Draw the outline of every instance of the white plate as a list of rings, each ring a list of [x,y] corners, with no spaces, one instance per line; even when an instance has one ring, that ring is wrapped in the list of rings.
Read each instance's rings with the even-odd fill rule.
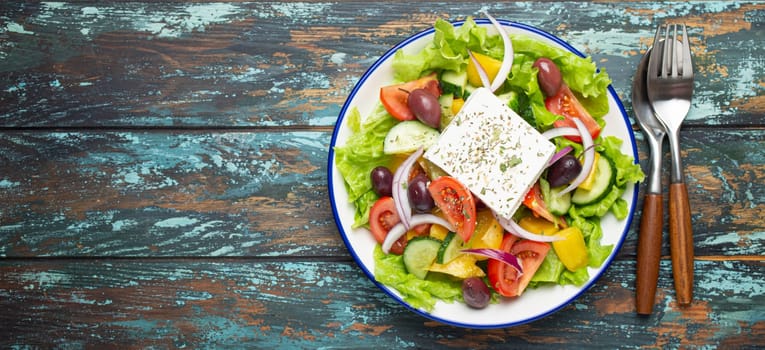
[[[603,236],[602,245],[615,245],[612,253],[599,269],[590,268],[590,279],[581,287],[571,286],[547,286],[527,290],[519,299],[503,299],[499,304],[490,304],[486,309],[476,310],[458,302],[452,303],[438,302],[432,312],[416,309],[403,300],[397,291],[377,282],[374,277],[373,249],[376,242],[366,229],[351,229],[354,218],[354,207],[347,201],[348,196],[343,180],[335,165],[334,147],[345,143],[351,132],[347,125],[346,115],[353,107],[357,107],[362,116],[368,115],[374,107],[379,95],[379,88],[391,83],[393,74],[391,66],[393,54],[401,48],[407,53],[416,53],[432,41],[434,30],[431,28],[408,38],[385,53],[361,78],[350,94],[340,113],[330,145],[328,165],[329,192],[336,223],[348,249],[365,274],[382,290],[407,308],[425,317],[451,325],[470,328],[498,328],[514,326],[530,322],[549,315],[570,303],[592,286],[610,264],[618,252],[627,234],[636,205],[638,186],[629,185],[623,197],[630,206],[630,213],[627,219],[620,221],[610,214],[602,219]],[[622,146],[622,152],[637,158],[637,149],[628,117],[613,87],[608,87],[610,111],[605,117],[607,124],[601,134],[617,136],[625,141]],[[584,56],[570,45],[555,36],[530,26],[513,22],[498,20],[511,33],[524,34],[570,51],[580,56]],[[486,26],[491,34],[497,33],[487,19],[475,19],[477,25]],[[460,21],[452,24],[460,26],[465,23]]]

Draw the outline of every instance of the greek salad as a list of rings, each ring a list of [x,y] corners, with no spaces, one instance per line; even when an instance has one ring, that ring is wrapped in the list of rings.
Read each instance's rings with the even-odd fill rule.
[[[379,282],[397,290],[411,306],[430,311],[438,300],[463,302],[474,308],[521,296],[526,290],[544,285],[581,285],[589,280],[588,267],[600,267],[614,247],[601,244],[602,230],[599,220],[609,213],[622,221],[629,213],[628,203],[621,198],[627,184],[641,181],[644,175],[632,156],[621,152],[622,139],[601,134],[609,108],[607,89],[612,80],[589,59],[524,35],[508,33],[488,14],[496,29],[494,34],[468,17],[460,27],[441,19],[435,21],[433,41],[417,53],[396,52],[393,58],[394,83],[380,87],[379,99],[373,112],[364,116],[355,108],[346,115],[352,134],[343,145],[334,146],[335,162],[355,209],[353,228],[365,227],[378,243],[374,249],[374,276]]]

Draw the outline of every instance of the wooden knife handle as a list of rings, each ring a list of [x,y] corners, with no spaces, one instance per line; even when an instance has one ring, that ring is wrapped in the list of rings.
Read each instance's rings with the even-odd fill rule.
[[[694,274],[694,248],[690,214],[690,209],[687,191],[685,183],[671,183],[669,191],[669,227],[671,254],[673,269],[673,275],[677,300],[680,305],[689,305],[692,301]]]
[[[636,296],[636,305],[637,313],[643,315],[647,315],[651,314],[653,309],[658,278],[662,244],[663,238],[662,234],[663,222],[663,210],[662,195],[649,193],[645,195],[643,206],[638,240],[637,261]]]

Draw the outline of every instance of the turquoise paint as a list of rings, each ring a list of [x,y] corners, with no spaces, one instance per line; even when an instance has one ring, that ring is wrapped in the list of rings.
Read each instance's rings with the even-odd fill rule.
[[[180,9],[174,14],[163,13],[161,16],[155,16],[144,8],[138,9],[131,23],[133,29],[140,32],[147,32],[159,38],[178,38],[187,33],[196,31],[200,32],[204,32],[207,26],[218,23],[224,23],[232,20],[231,16],[239,12],[238,7],[230,4],[220,3],[215,4],[191,4],[184,8]]]
[[[346,58],[347,60],[347,54],[342,52],[336,52],[331,55],[329,59],[330,62],[338,66],[343,66],[345,63]]]
[[[177,268],[170,273],[166,275],[158,276],[154,276],[146,279],[162,278],[166,278],[171,281],[188,280],[192,279],[194,275],[194,271],[187,269],[183,269]]]
[[[704,239],[701,243],[705,245],[710,247],[726,245],[737,245],[741,241],[742,237],[736,232],[729,232],[727,233],[717,233]]]
[[[126,174],[125,174],[123,178],[124,182],[130,184],[140,184],[141,182],[141,177],[135,172],[130,172]]]
[[[242,67],[239,67],[235,72],[228,75],[229,76],[224,75],[223,78],[228,78],[231,82],[236,83],[254,83],[258,82],[262,79],[269,78],[264,69],[248,67],[243,71],[238,70]],[[233,70],[233,66],[229,68]]]
[[[232,246],[229,245],[222,247],[210,253],[211,256],[225,256],[232,255],[231,253],[235,252],[235,248]]]
[[[214,221],[205,222],[196,226],[191,230],[186,232],[181,236],[184,238],[189,238],[200,237],[206,239],[213,237],[219,237],[223,238],[223,232],[218,230],[214,230],[215,227],[225,226],[225,222],[218,220],[212,220]]]
[[[11,93],[18,92],[22,92],[22,95],[27,86],[26,82],[22,81],[21,81],[7,88],[5,91]]]
[[[193,291],[180,291],[176,293],[176,297],[180,300],[185,301],[192,301],[207,300],[215,298],[211,293],[207,292]]]
[[[20,182],[16,181],[12,181],[7,179],[3,179],[1,180],[0,181],[0,189],[11,189],[20,186]]]
[[[142,337],[152,333],[160,326],[159,321],[140,319],[135,320],[117,321],[109,323],[109,324],[123,328],[132,329],[133,331],[140,332],[135,334]]]
[[[257,14],[263,18],[280,18],[285,17],[291,19],[296,22],[302,20],[320,18],[325,12],[329,12],[333,4],[323,3],[313,3],[299,2],[297,3],[277,3],[269,4],[271,11],[265,9]]]
[[[112,231],[122,231],[122,230],[131,228],[138,224],[137,220],[127,219],[125,220],[117,220],[112,222],[111,225],[112,227]]]
[[[110,305],[113,303],[111,299],[106,299],[99,301],[100,300],[89,299],[85,297],[79,292],[73,292],[70,296],[70,302],[81,304],[93,305],[102,306]]]
[[[38,289],[43,289],[56,288],[62,286],[67,286],[71,284],[72,280],[72,276],[66,273],[57,271],[39,271],[35,272],[25,272],[20,274],[16,278],[23,283],[36,284]]]
[[[739,297],[748,297],[754,300],[761,299],[765,299],[765,284],[758,277],[748,274],[742,274],[734,276],[723,271],[736,269],[740,262],[734,261],[725,261],[721,263],[725,266],[725,269],[720,269],[718,274],[716,270],[711,274],[705,275],[699,283],[708,283],[711,285],[719,286],[720,295],[724,295],[730,293]],[[758,312],[755,308],[752,312]]]
[[[297,247],[279,251],[266,252],[261,254],[263,256],[275,257],[287,255],[294,255],[305,252],[309,252],[315,248],[308,246],[303,246],[301,247]],[[260,244],[260,242],[252,242],[247,245],[252,246],[256,244]],[[242,246],[245,247],[244,243]]]
[[[0,31],[0,33],[3,32],[10,32],[18,34],[32,35],[36,34],[34,32],[26,30],[22,25],[14,22],[11,22],[7,23],[3,31]]]
[[[196,224],[198,221],[197,219],[185,217],[178,217],[174,218],[171,218],[160,221],[154,224],[155,227],[166,228],[177,228],[189,226]]]

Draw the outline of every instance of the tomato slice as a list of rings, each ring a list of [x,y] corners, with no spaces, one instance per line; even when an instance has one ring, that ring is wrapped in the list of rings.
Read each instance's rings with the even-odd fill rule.
[[[400,218],[395,207],[395,203],[392,197],[386,196],[377,200],[370,209],[369,220],[370,231],[377,242],[381,244],[383,243],[388,233],[394,226],[400,222]],[[408,242],[407,235],[403,235],[390,247],[390,253],[398,255],[401,255]]]
[[[424,88],[438,98],[441,94],[441,89],[436,74],[434,73],[427,76],[405,83],[386,86],[380,89],[380,100],[387,111],[395,118],[399,120],[413,120],[416,118],[414,114],[409,108],[407,103],[409,91],[419,88]]]
[[[527,240],[518,240],[518,238],[510,234],[506,234],[501,245],[500,249],[509,252],[514,255],[520,260],[523,267],[523,274],[519,277],[516,269],[500,261],[492,259],[489,260],[487,266],[488,277],[492,287],[500,294],[507,297],[513,297],[521,295],[528,285],[531,279],[541,265],[550,249],[550,245],[546,243]]]
[[[517,296],[517,288],[516,284],[518,279],[518,271],[514,268],[501,261],[493,259],[489,259],[487,263],[487,272],[490,284],[498,294],[505,296]],[[518,237],[511,234],[505,234],[499,249],[506,252],[510,252]]]
[[[387,234],[391,228],[401,221],[397,212],[393,198],[388,195],[377,200],[371,207],[369,215],[369,222],[370,230],[375,239],[379,243],[383,243]]]
[[[536,216],[541,217],[555,224],[556,220],[554,215],[547,209],[546,205],[542,196],[541,188],[539,182],[536,182],[529,191],[526,195],[522,203],[533,212]]]
[[[573,120],[575,118],[580,119],[586,127],[592,137],[593,140],[597,138],[601,131],[601,127],[597,122],[587,111],[581,104],[566,84],[563,83],[557,94],[551,97],[548,97],[545,101],[546,108],[552,113],[563,116],[564,119],[555,121],[553,125],[556,127],[577,127]],[[581,143],[581,137],[577,136],[567,136],[565,137],[575,142]]]
[[[455,227],[455,231],[465,242],[469,241],[476,228],[476,204],[472,193],[460,182],[454,178],[449,176],[442,176],[430,182],[428,189],[437,207],[444,213],[447,220]]]

